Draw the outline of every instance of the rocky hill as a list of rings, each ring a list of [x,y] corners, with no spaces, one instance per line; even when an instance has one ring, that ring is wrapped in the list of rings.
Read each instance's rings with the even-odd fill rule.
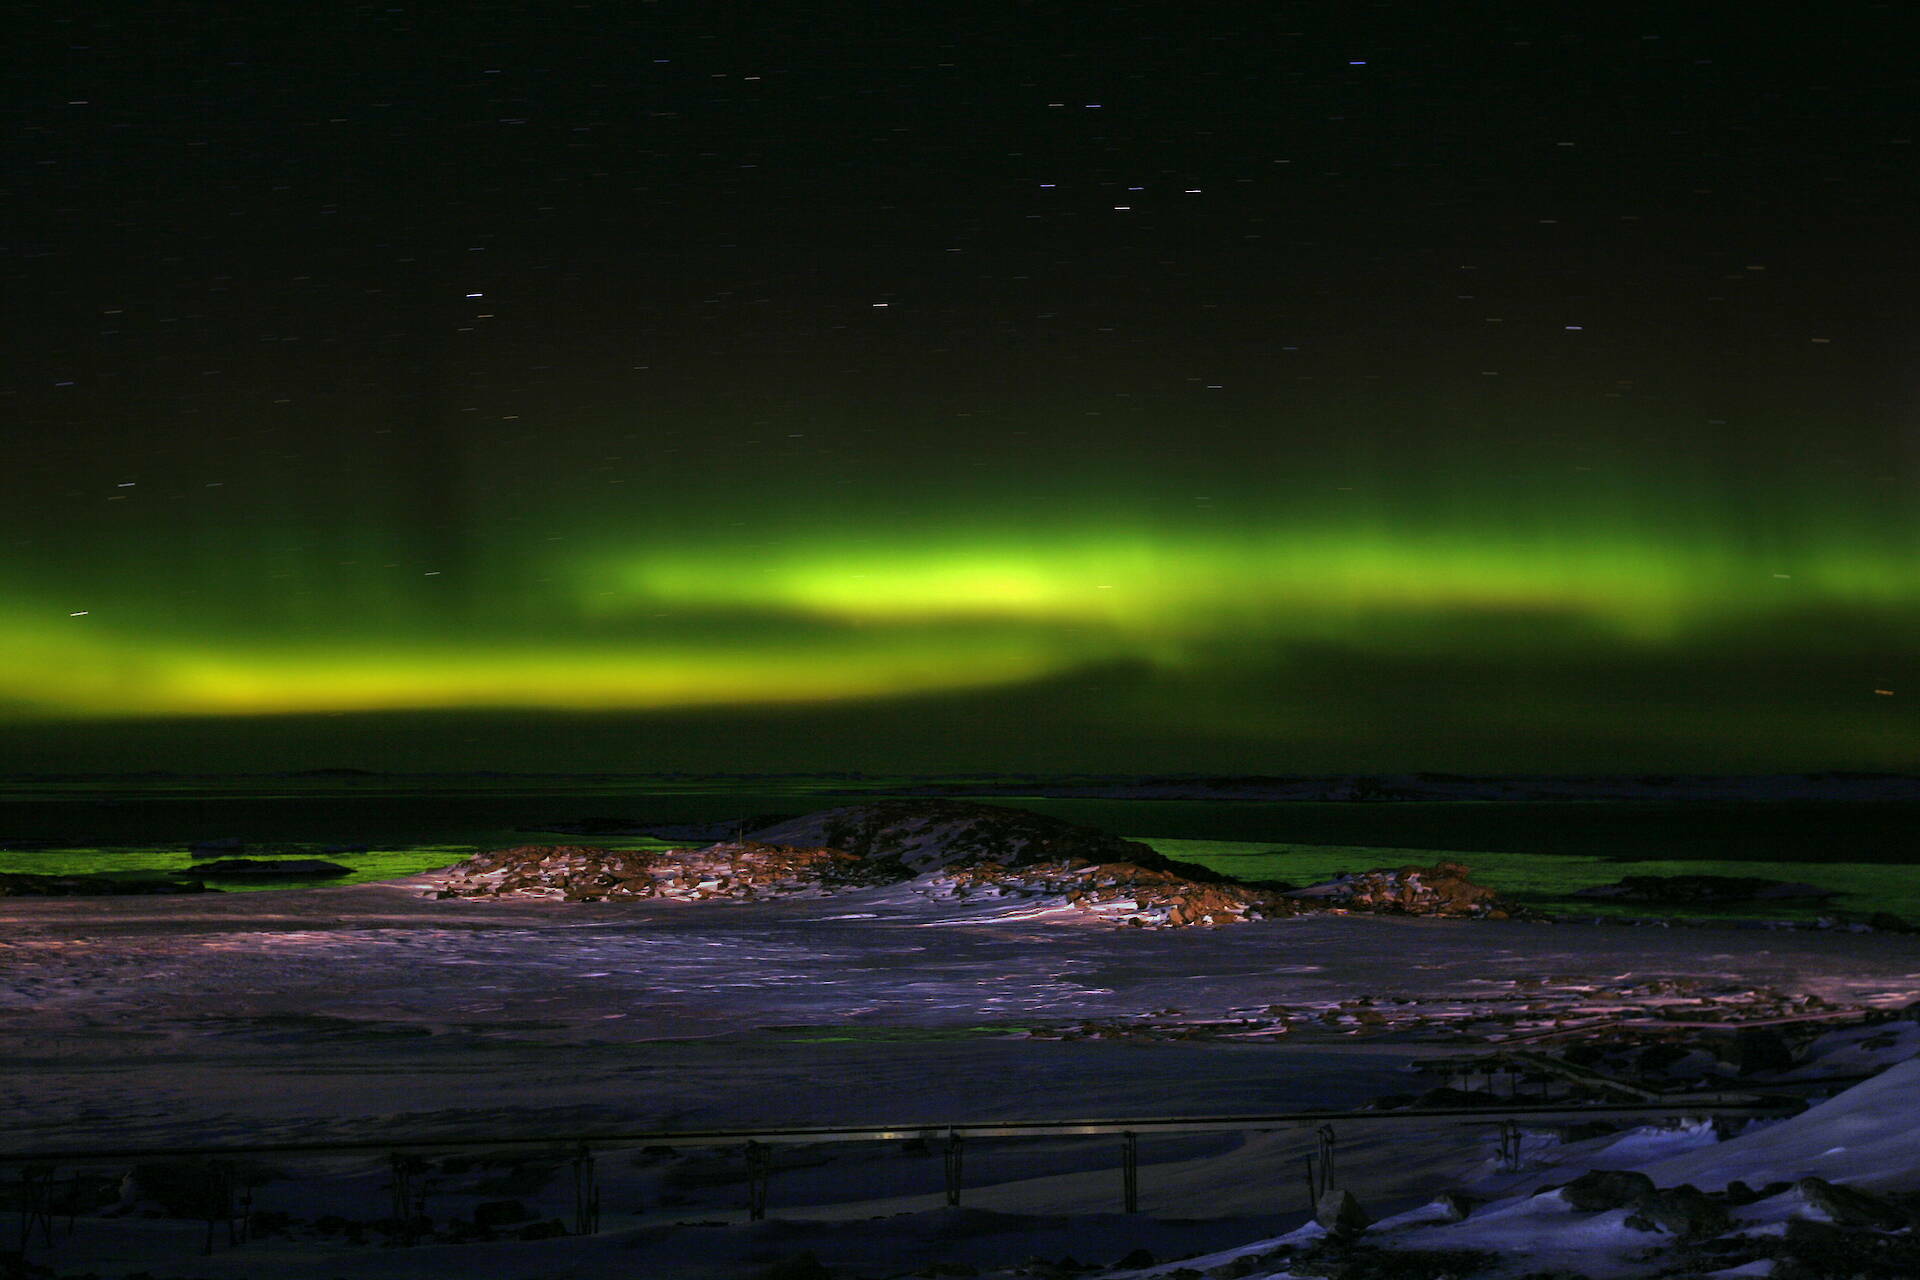
[[[1364,873],[1301,892],[1285,885],[1244,883],[1200,865],[1168,858],[1147,846],[1030,811],[948,800],[891,800],[827,810],[761,828],[748,838],[689,849],[641,851],[579,846],[529,845],[483,853],[453,868],[434,897],[541,897],[569,901],[640,899],[743,900],[826,894],[905,882],[914,892],[937,901],[1027,900],[1076,908],[1094,918],[1135,927],[1215,925],[1329,909],[1445,915],[1501,915],[1492,891],[1471,883],[1457,864]]]
[[[944,867],[991,862],[1005,868],[1079,860],[1094,864],[1123,863],[1150,870],[1170,872],[1200,884],[1230,883],[1232,879],[1198,864],[1169,859],[1146,845],[1038,813],[1002,806],[947,799],[906,799],[878,801],[816,812],[753,831],[747,838],[766,842],[829,846],[863,857],[895,858],[917,874]]]

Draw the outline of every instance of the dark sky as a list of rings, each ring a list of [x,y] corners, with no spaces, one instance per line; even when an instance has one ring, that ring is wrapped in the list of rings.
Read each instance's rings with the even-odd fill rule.
[[[0,472],[0,769],[280,767],[1211,771],[1920,768],[1909,686],[1920,634],[1914,41],[1903,5],[1839,4],[1787,21],[1748,6],[1359,5],[480,4],[417,6],[27,6],[5,82],[6,468]]]

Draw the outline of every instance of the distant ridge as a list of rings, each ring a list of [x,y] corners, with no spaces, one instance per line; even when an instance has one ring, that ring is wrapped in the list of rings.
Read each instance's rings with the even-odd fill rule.
[[[1838,771],[1756,775],[1660,774],[1463,775],[1435,772],[1272,775],[967,773],[884,776],[852,773],[510,772],[491,770],[389,772],[342,765],[292,771],[207,773],[153,770],[113,773],[46,772],[11,775],[0,780],[10,785],[91,784],[102,786],[244,784],[291,780],[351,782],[377,779],[393,786],[458,786],[480,783],[531,788],[672,784],[676,789],[763,787],[771,794],[799,786],[809,791],[873,797],[1027,797],[1034,798],[1376,803],[1609,801],[1755,803],[1794,801],[1861,802],[1920,802],[1920,777],[1902,774]]]
[[[1468,776],[1437,773],[1301,776],[1216,776],[1092,777],[1000,785],[983,782],[929,786],[932,793],[959,795],[1020,795],[1051,798],[1384,803],[1404,802],[1683,801],[1749,802],[1812,801],[1920,801],[1920,778],[1905,775],[1837,772],[1781,775],[1552,775]]]

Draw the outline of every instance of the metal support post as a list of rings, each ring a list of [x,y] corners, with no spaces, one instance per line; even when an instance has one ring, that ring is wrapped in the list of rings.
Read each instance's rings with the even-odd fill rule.
[[[583,1143],[572,1162],[575,1203],[575,1235],[597,1234],[600,1214],[600,1200],[593,1155]]]
[[[1521,1131],[1517,1123],[1511,1119],[1502,1121],[1499,1133],[1499,1157],[1505,1169],[1509,1172],[1517,1172],[1520,1164]]]
[[[390,1158],[393,1217],[399,1222],[402,1243],[410,1246],[416,1241],[418,1219],[424,1216],[426,1195],[424,1177],[428,1166],[422,1158],[393,1153]]]
[[[749,1213],[750,1220],[759,1221],[765,1218],[770,1178],[772,1170],[772,1152],[770,1147],[757,1142],[749,1141],[745,1149],[748,1165]]]
[[[211,1256],[214,1249],[216,1223],[224,1221],[227,1231],[227,1244],[238,1244],[239,1237],[235,1227],[232,1196],[234,1166],[229,1160],[209,1160],[200,1167],[200,1193],[206,1228],[202,1250],[203,1256]]]
[[[1138,1213],[1138,1148],[1137,1135],[1130,1130],[1122,1134],[1121,1156],[1124,1211],[1129,1214]]]
[[[44,1246],[52,1246],[52,1190],[54,1169],[48,1165],[29,1165],[21,1172],[21,1183],[19,1249],[24,1254],[36,1225],[40,1226]]]
[[[962,1184],[962,1139],[959,1134],[950,1130],[944,1154],[946,1201],[949,1206],[959,1206]]]

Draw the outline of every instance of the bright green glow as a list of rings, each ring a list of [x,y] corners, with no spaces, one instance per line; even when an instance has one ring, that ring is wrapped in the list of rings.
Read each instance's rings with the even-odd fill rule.
[[[1816,471],[1720,482],[1706,469],[1647,477],[1506,473],[1489,458],[1443,474],[1325,459],[1262,473],[1211,463],[1183,477],[1000,474],[950,488],[939,474],[877,475],[845,487],[822,475],[741,482],[746,497],[660,486],[641,502],[529,500],[447,536],[423,536],[420,522],[316,504],[284,519],[184,506],[112,535],[64,545],[0,567],[0,709],[16,721],[128,716],[190,717],[477,708],[596,710],[797,705],[970,692],[976,710],[1049,678],[1098,678],[1100,693],[1066,708],[1079,725],[1146,727],[1246,744],[1337,741],[1358,729],[1386,742],[1416,721],[1446,744],[1467,720],[1484,741],[1522,743],[1541,720],[1599,744],[1657,739],[1704,758],[1718,739],[1745,745],[1791,732],[1821,762],[1907,759],[1872,689],[1902,680],[1920,613],[1920,515],[1893,493]],[[1445,755],[1422,755],[1407,767],[1457,768]]]
[[[486,648],[433,644],[396,652],[367,647],[356,650],[137,644],[113,633],[62,638],[22,629],[0,634],[7,676],[0,676],[0,690],[20,703],[46,712],[85,715],[228,715],[471,707],[539,707],[583,710],[755,703],[803,703],[975,687],[1033,678],[1056,668],[1057,660],[1031,641],[1016,636],[984,639],[963,650],[924,637],[854,636],[828,650],[782,652],[777,646],[723,649],[634,644],[617,649],[559,645]]]
[[[1144,637],[1203,635],[1224,626],[1250,626],[1282,636],[1344,631],[1369,614],[1422,611],[1566,613],[1636,641],[1658,642],[1705,623],[1808,606],[1902,604],[1920,592],[1920,571],[1908,564],[1864,564],[1841,555],[1778,555],[1760,564],[1713,546],[1652,547],[1598,540],[1561,545],[1442,538],[1408,539],[1274,531],[1233,539],[1173,535],[1157,540],[1084,534],[1049,545],[935,542],[859,549],[804,545],[748,558],[723,550],[641,558],[587,575],[590,582],[618,581],[625,590],[588,594],[582,604],[597,610],[666,605],[775,607],[864,622],[919,621],[972,617],[1084,623]]]
[[[1264,528],[1234,534],[1077,529],[1019,538],[956,527],[943,536],[885,542],[830,535],[755,547],[704,545],[638,553],[591,552],[565,576],[573,589],[449,629],[393,605],[371,610],[389,634],[285,624],[220,634],[170,634],[129,610],[15,620],[0,627],[0,695],[44,714],[234,714],[465,707],[635,708],[822,701],[1011,684],[1105,660],[1132,658],[1173,669],[1262,646],[1316,640],[1427,654],[1486,649],[1491,619],[1509,642],[1532,648],[1657,647],[1730,626],[1751,630],[1805,610],[1903,608],[1920,599],[1917,564],[1816,545],[1761,558],[1712,544],[1605,538],[1396,537],[1370,530]],[[673,633],[686,613],[698,619],[698,635]]]

